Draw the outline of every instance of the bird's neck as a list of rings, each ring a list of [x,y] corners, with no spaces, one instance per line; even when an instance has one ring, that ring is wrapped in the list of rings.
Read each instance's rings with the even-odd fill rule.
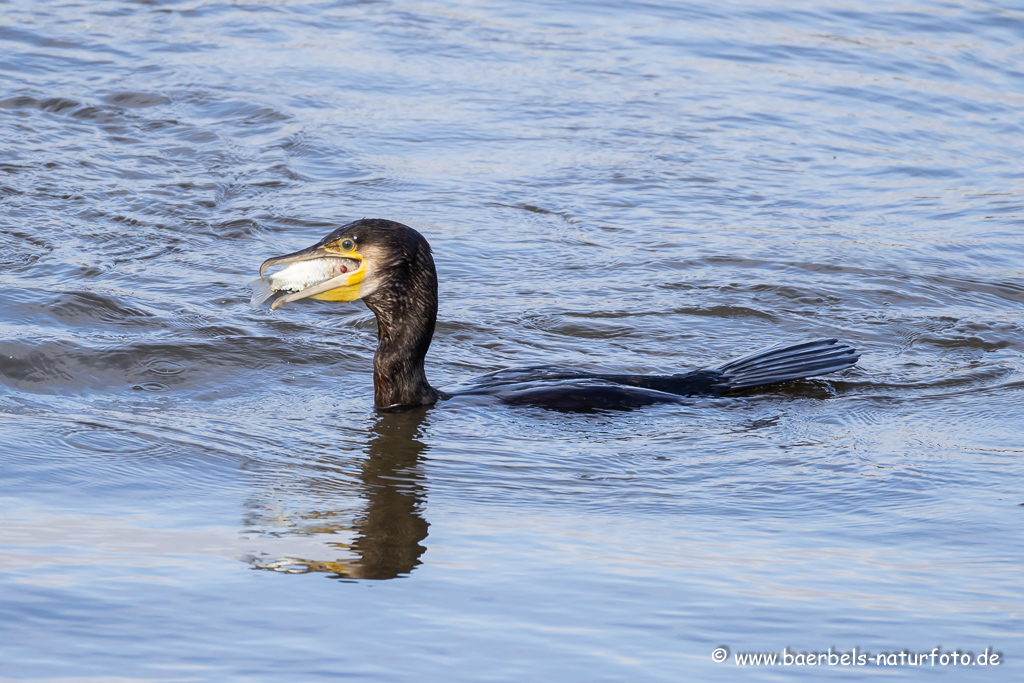
[[[439,393],[429,385],[425,374],[424,361],[431,342],[437,316],[437,284],[432,262],[428,273],[414,281],[399,282],[364,299],[367,305],[377,318],[378,328],[378,345],[374,359],[375,406],[379,408],[433,404],[439,399]]]

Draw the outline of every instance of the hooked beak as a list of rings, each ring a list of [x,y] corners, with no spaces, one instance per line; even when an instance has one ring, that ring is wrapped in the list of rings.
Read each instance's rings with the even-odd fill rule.
[[[292,292],[278,298],[271,304],[271,309],[275,310],[285,304],[304,298],[310,298],[343,301],[351,301],[359,298],[359,290],[367,271],[365,259],[355,251],[340,253],[333,251],[322,244],[317,244],[310,247],[290,254],[266,259],[260,267],[259,273],[262,278],[266,269],[271,266],[323,259],[340,259],[348,262],[350,266],[346,272],[297,292]]]

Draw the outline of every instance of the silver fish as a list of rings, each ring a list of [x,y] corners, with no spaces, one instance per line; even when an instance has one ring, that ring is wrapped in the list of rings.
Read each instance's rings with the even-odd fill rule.
[[[282,291],[297,292],[348,272],[347,259],[329,258],[323,258],[297,262],[272,275],[260,278],[249,283],[249,287],[254,291],[250,303],[253,308],[258,307],[277,292]]]

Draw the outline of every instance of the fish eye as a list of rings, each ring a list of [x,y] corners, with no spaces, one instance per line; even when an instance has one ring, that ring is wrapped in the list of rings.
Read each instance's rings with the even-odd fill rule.
[[[343,250],[347,251],[351,251],[354,247],[354,241],[350,239],[346,239],[341,242],[341,246]]]

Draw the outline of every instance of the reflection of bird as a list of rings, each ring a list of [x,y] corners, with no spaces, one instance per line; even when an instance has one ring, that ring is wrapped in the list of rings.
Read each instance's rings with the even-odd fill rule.
[[[305,482],[304,490],[314,494],[312,500],[321,502],[316,509],[305,511],[282,532],[274,532],[277,537],[293,534],[307,536],[316,533],[324,538],[326,549],[343,552],[344,556],[331,560],[317,560],[298,557],[268,558],[261,553],[248,559],[256,568],[291,573],[323,572],[339,579],[389,579],[407,575],[420,564],[429,525],[422,515],[426,494],[420,462],[429,447],[419,439],[427,408],[422,406],[417,409],[380,413],[368,433],[366,457],[360,461],[358,475],[352,483],[366,500],[365,510],[348,523],[333,521],[349,517],[349,510],[336,508],[347,498],[337,496],[338,481],[331,476],[338,464],[329,453],[316,458],[315,475]],[[333,540],[350,532],[355,536],[350,543]],[[311,529],[304,521],[315,520],[315,528]],[[276,508],[279,491],[274,491],[274,499]]]
[[[260,275],[269,267],[280,264],[296,264],[274,276],[257,282],[265,297],[278,289],[305,287],[275,299],[272,308],[306,297],[338,301],[362,299],[377,318],[379,343],[374,359],[375,405],[380,408],[430,404],[449,397],[428,385],[424,369],[424,359],[432,339],[438,306],[436,273],[429,244],[416,230],[390,220],[364,219],[342,226],[310,248],[263,262]],[[740,358],[715,368],[671,375],[590,374],[551,368],[539,368],[491,374],[475,388],[459,394],[494,395],[507,403],[536,405],[565,410],[625,408],[656,403],[677,402],[690,395],[715,395],[833,372],[854,365],[860,357],[854,348],[831,339],[773,348]],[[308,272],[314,264],[326,279],[307,287]]]

